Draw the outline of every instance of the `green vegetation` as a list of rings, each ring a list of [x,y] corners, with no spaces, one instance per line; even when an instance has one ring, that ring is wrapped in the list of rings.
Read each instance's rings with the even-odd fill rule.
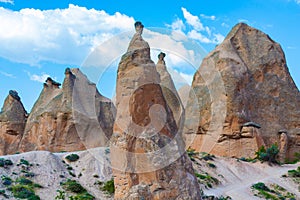
[[[205,185],[206,188],[212,188],[214,184],[215,185],[219,184],[220,181],[217,178],[213,177],[207,173],[203,174],[197,173],[195,173],[195,175],[198,179],[198,182]]]
[[[74,162],[78,160],[79,158],[80,157],[76,154],[71,154],[65,157],[69,162]]]
[[[290,170],[288,171],[288,175],[289,177],[300,178],[300,167],[299,167],[295,170]]]
[[[205,152],[201,152],[200,155],[200,159],[206,161],[214,161],[215,156],[211,154]]]
[[[55,196],[55,200],[65,200],[65,196],[66,196],[64,191],[58,190],[57,191],[58,194]]]
[[[189,147],[186,151],[187,153],[187,154],[192,161],[195,161],[195,157],[200,154],[194,150],[196,149],[193,149]]]
[[[255,193],[255,196],[257,196],[261,197],[265,199],[278,200],[282,200],[286,199],[295,200],[295,196],[294,194],[289,192],[284,188],[276,184],[272,184],[271,183],[270,188],[263,183],[261,182],[254,184],[251,187]]]
[[[14,165],[13,164],[13,162],[12,161],[8,159],[0,158],[0,167],[6,167]]]
[[[210,162],[207,162],[208,166],[212,168],[216,168],[216,165]]]
[[[63,188],[67,191],[75,193],[81,193],[86,192],[86,189],[84,188],[78,183],[74,180],[72,180],[68,179],[66,182],[62,183]]]
[[[12,186],[11,189],[12,192],[14,197],[16,198],[32,200],[40,200],[40,198],[36,195],[35,194],[34,187],[31,185],[26,185],[19,184]]]
[[[13,181],[10,177],[3,175],[1,176],[2,184],[5,186],[10,186],[13,182]]]
[[[276,144],[272,144],[274,145],[270,145],[272,146],[266,149],[265,148],[264,146],[261,146],[257,152],[254,154],[256,154],[256,158],[261,161],[264,162],[264,161],[268,161],[270,163],[274,163],[278,164],[279,162],[277,161],[277,157],[279,152],[278,145]]]
[[[239,161],[250,162],[254,162],[252,163],[256,162],[256,159],[254,158],[250,158],[241,157],[241,158],[237,160]]]
[[[101,190],[106,192],[111,195],[114,194],[115,190],[114,181],[114,179],[112,179],[104,183],[102,187],[101,186]]]
[[[86,189],[79,184],[79,183],[74,180],[72,180],[68,179],[67,181],[61,184],[64,190],[68,192],[74,193],[77,195],[73,196],[70,196],[69,199],[72,200],[92,200],[95,198],[90,194],[88,193]],[[59,193],[56,197],[55,199],[62,199],[66,196],[64,191],[58,190],[57,192]]]
[[[26,160],[24,159],[20,159],[20,162],[16,165],[19,166],[21,165],[30,166],[30,163]]]
[[[0,196],[3,196],[5,198],[9,198],[9,197],[5,192],[5,190],[0,190]]]

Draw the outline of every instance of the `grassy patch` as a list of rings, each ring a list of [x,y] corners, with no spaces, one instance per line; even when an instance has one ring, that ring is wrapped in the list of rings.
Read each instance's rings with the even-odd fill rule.
[[[213,177],[207,173],[202,174],[198,173],[195,173],[195,175],[198,179],[198,182],[205,185],[206,188],[212,188],[214,184],[215,185],[218,185],[220,181],[217,178]]]
[[[95,199],[92,195],[88,193],[86,189],[79,183],[77,181],[68,179],[67,181],[61,184],[63,188],[66,192],[70,192],[76,194],[76,195],[69,196],[69,199],[72,200],[91,200]],[[60,199],[60,198],[65,196],[66,195],[64,191],[58,190],[59,194],[57,195],[56,199]]]
[[[266,186],[264,183],[260,182],[259,183],[253,184],[251,187],[254,193],[254,195],[265,199],[275,200],[279,200],[290,199],[290,200],[294,199],[294,200],[296,199],[294,194],[289,192],[284,188],[276,184],[271,184],[270,187]]]

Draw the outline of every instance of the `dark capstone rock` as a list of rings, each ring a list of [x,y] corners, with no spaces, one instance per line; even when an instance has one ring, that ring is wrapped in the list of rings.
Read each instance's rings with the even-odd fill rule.
[[[245,123],[241,126],[244,127],[251,127],[260,128],[262,127],[258,124],[254,122],[248,122],[246,123]]]
[[[20,101],[20,98],[17,91],[13,90],[10,90],[9,92],[9,96],[10,95],[15,99],[18,101]]]

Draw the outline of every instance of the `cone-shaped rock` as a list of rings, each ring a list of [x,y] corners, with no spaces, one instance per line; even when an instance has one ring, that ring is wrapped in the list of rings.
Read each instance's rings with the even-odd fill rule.
[[[182,121],[183,123],[184,117],[184,108],[181,102],[180,98],[178,94],[171,76],[168,71],[164,59],[166,55],[165,53],[161,52],[158,56],[158,61],[156,65],[157,72],[159,73],[160,79],[160,86],[161,86],[164,97],[168,105],[172,112],[177,125],[179,127],[183,126]]]
[[[127,53],[124,54],[119,64],[117,79],[117,88],[116,101],[117,113],[114,128],[114,132],[111,143],[111,160],[114,174],[115,192],[115,199],[201,199],[198,185],[193,170],[191,163],[185,152],[181,133],[177,133],[177,126],[171,111],[168,106],[159,83],[160,83],[159,75],[153,62],[150,58],[150,48],[147,42],[143,40],[142,35],[143,26],[140,22],[136,22],[136,32],[131,41]]]
[[[236,25],[222,43],[204,59],[202,64],[194,77],[191,93],[194,92],[197,98],[190,98],[186,112],[187,114],[187,133],[193,133],[186,136],[190,137],[194,134],[198,134],[193,141],[193,147],[202,151],[208,151],[212,153],[225,156],[252,157],[259,146],[265,143],[268,147],[276,142],[281,150],[281,160],[287,158],[291,159],[295,153],[300,151],[300,94],[288,71],[284,53],[279,44],[275,42],[266,34],[243,23]],[[195,110],[196,102],[200,106]]]
[[[105,146],[109,138],[111,137],[114,120],[114,115],[115,109],[110,100],[102,96],[98,91],[95,84],[91,83],[83,73],[78,69],[71,69],[67,68],[65,72],[65,78],[61,88],[59,88],[60,84],[54,81],[50,78],[47,79],[43,89],[28,118],[24,134],[20,146],[20,151],[42,150],[46,150],[55,152],[60,151],[73,151],[102,146]]]
[[[27,114],[26,110],[25,110],[20,98],[17,92],[13,90],[10,90],[8,95],[4,102],[0,115],[0,155],[13,154],[17,152],[18,150],[18,146],[23,134],[25,126]]]

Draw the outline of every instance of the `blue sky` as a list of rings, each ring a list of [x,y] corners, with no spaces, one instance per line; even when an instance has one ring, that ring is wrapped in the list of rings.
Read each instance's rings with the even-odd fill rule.
[[[300,16],[300,0],[249,0],[245,1],[223,0],[182,0],[165,2],[156,0],[148,1],[118,0],[88,0],[84,1],[46,0],[42,1],[32,0],[0,0],[0,104],[2,104],[10,89],[17,89],[27,111],[30,111],[42,88],[42,83],[46,77],[50,76],[59,82],[63,81],[65,67],[80,67],[97,47],[107,40],[114,40],[116,36],[127,31],[133,31],[133,23],[137,20],[142,21],[146,28],[151,31],[152,27],[165,28],[181,32],[185,37],[198,43],[207,52],[211,51],[227,34],[235,24],[242,21],[269,34],[272,39],[281,44],[286,56],[290,72],[299,89],[300,87],[300,71],[298,59],[300,52],[299,22]],[[187,67],[191,55],[184,56],[185,62],[175,55],[169,54],[167,64],[170,69],[185,79],[190,84],[194,71],[199,65]],[[105,96],[112,97],[115,80],[115,69],[119,59],[114,59],[102,79],[97,82],[98,88]],[[109,49],[110,53],[117,57],[114,53],[125,51],[127,44],[122,45]],[[154,37],[149,37],[151,46],[159,45],[162,41],[156,41]],[[152,53],[152,58],[155,63],[158,50]],[[172,49],[174,41],[170,41],[168,48]]]

